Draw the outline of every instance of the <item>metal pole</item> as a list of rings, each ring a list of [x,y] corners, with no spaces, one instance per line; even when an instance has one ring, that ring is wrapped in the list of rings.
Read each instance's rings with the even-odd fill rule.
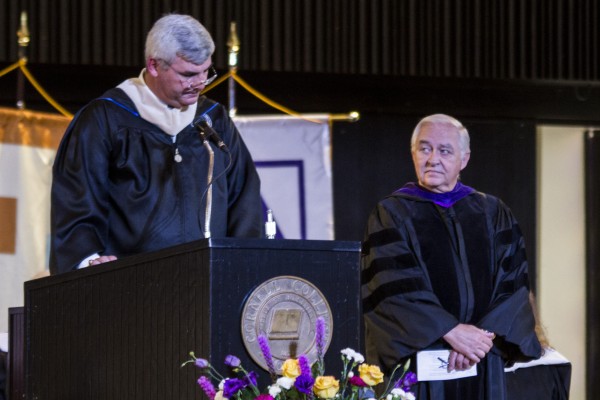
[[[237,72],[238,60],[238,55],[240,48],[240,42],[237,34],[235,21],[230,23],[230,35],[227,42],[229,58],[228,59],[228,63],[230,74],[228,81],[229,112],[230,117],[235,117],[237,113],[237,110],[235,94],[235,81],[232,75]]]
[[[28,30],[27,21],[27,13],[24,11],[22,11],[20,17],[20,28],[17,32],[18,42],[18,56],[20,61],[27,62],[26,52],[26,48],[30,41],[30,35]],[[20,68],[17,72],[17,88],[16,99],[17,97],[16,106],[19,109],[25,109],[25,100],[24,87],[25,81],[23,73]]]

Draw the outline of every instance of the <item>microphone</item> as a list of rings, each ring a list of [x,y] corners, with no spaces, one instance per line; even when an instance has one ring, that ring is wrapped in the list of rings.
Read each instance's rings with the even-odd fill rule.
[[[196,126],[205,134],[205,138],[206,138],[212,142],[220,149],[226,152],[230,152],[227,146],[214,129],[210,126],[206,120],[196,122]]]

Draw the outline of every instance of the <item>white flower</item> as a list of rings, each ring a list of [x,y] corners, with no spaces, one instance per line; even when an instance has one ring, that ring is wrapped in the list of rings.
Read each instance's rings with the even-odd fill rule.
[[[399,388],[395,388],[391,390],[390,394],[394,399],[405,400],[415,400],[415,397],[413,393],[409,392],[405,392],[403,389]]]
[[[276,382],[277,385],[287,390],[289,390],[292,386],[294,383],[294,379],[286,377],[280,377]]]
[[[341,353],[350,361],[354,361],[354,362],[359,364],[364,362],[364,357],[359,353],[352,349],[348,348],[341,350]]]
[[[348,378],[352,378],[354,376],[354,372],[353,371],[349,371],[348,376]]]
[[[269,395],[270,395],[274,398],[281,393],[281,387],[277,385],[273,385],[269,386]]]
[[[393,398],[392,394],[389,394],[386,396],[386,400],[392,400]]]
[[[363,363],[365,361],[364,356],[357,352],[356,352],[354,356],[354,360],[359,364]]]
[[[392,396],[397,397],[404,396],[406,393],[403,389],[399,388],[396,388],[392,389],[391,392],[390,392]]]
[[[223,391],[224,387],[224,385],[225,381],[229,379],[230,378],[225,378],[225,379],[219,382],[218,389],[222,391]]]
[[[341,352],[347,359],[352,360],[354,359],[354,355],[357,353],[353,350],[354,349],[348,348],[341,350]]]

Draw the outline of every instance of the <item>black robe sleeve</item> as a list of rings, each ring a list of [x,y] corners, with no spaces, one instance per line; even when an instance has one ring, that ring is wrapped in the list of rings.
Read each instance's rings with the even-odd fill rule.
[[[59,147],[53,167],[53,178],[51,200],[51,215],[52,237],[50,264],[51,273],[63,272],[74,269],[84,258],[96,253],[100,254],[105,250],[108,233],[108,216],[110,207],[108,194],[111,145],[111,141],[107,132],[113,129],[109,126],[110,116],[105,105],[96,103],[92,106],[85,107],[74,118],[68,128]]]
[[[402,210],[395,210],[391,208],[394,204],[393,200],[388,199],[378,205],[369,218],[366,237],[363,247],[362,266],[362,282],[363,310],[366,326],[366,343],[367,359],[377,360],[379,365],[389,371],[402,359],[428,347],[458,324],[458,320],[444,309],[431,289],[431,285],[424,269],[419,265],[415,254],[414,239],[402,218]]]

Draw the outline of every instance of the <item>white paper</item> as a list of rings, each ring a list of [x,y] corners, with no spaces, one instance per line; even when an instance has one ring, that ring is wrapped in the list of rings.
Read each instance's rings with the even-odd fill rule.
[[[523,363],[515,363],[511,368],[505,368],[505,372],[511,372],[517,369],[522,368],[532,367],[541,365],[545,365],[562,364],[569,363],[569,360],[564,357],[564,356],[554,349],[550,348],[545,348],[544,354],[538,359]]]
[[[467,370],[461,371],[454,370],[449,372],[447,367],[448,365],[448,359],[450,354],[450,350],[432,350],[430,351],[421,351],[417,353],[417,377],[418,381],[434,381],[458,379],[477,375],[476,364]]]

